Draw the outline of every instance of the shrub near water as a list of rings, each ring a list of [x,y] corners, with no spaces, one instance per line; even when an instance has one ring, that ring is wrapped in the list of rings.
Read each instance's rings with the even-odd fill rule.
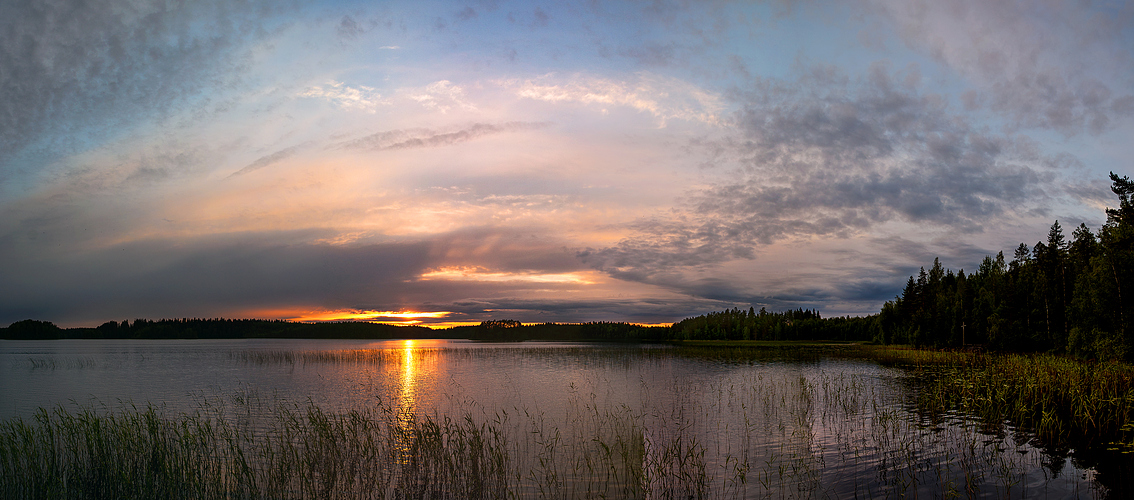
[[[1043,441],[1057,443],[1068,439],[1093,442],[1099,439],[1129,441],[1134,419],[1134,366],[1112,362],[1091,362],[1047,354],[1030,355],[924,351],[881,347],[870,354],[881,362],[906,365],[920,372],[921,388],[917,401],[920,408],[937,413],[956,409],[994,423],[1007,421],[1032,431]]]

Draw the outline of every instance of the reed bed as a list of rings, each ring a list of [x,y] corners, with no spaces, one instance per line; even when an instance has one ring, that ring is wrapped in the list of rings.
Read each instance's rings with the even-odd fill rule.
[[[519,353],[513,348],[415,349],[415,364],[443,356],[447,362],[490,363],[523,356],[535,364],[563,363],[573,368],[572,381],[544,389],[557,404],[541,405],[522,397],[485,405],[461,394],[445,400],[450,406],[419,408],[360,401],[355,408],[331,411],[310,402],[298,404],[252,392],[199,400],[193,412],[170,412],[161,407],[58,407],[0,423],[0,498],[637,498],[661,499],[754,498],[949,498],[983,496],[1025,498],[1040,495],[1105,498],[1109,491],[1094,474],[1054,460],[1025,433],[1009,432],[997,417],[963,409],[979,401],[981,378],[975,374],[959,397],[930,407],[933,395],[956,390],[950,370],[987,373],[1001,361],[973,354],[893,351],[864,347],[837,359],[809,354],[790,362],[788,353],[756,348],[746,357],[707,347],[634,349],[540,348]],[[338,351],[248,351],[229,358],[242,363],[307,365],[316,370],[327,364],[384,366],[396,375],[406,359],[400,350],[342,350]],[[869,355],[908,367],[897,370],[854,358]],[[652,373],[628,394],[623,377]],[[910,397],[930,414],[910,412]],[[927,377],[911,391],[910,380]],[[708,368],[708,377],[687,375]]]
[[[17,419],[0,424],[0,497],[9,498],[499,498],[507,491],[509,466],[498,435],[490,428],[465,421],[424,418],[365,410],[334,414],[311,405],[305,407],[277,405],[265,414],[257,414],[260,404],[206,405],[200,413],[168,416],[157,407],[128,408],[113,412],[94,408],[40,410],[31,421]]]
[[[1086,361],[1049,354],[996,354],[950,351],[935,351],[892,348],[875,348],[869,354],[882,362],[909,367],[916,372],[917,406],[924,411],[939,414],[957,410],[995,424],[1006,422],[1032,433],[1042,441],[1052,444],[1096,444],[1100,441],[1111,442],[1114,449],[1134,450],[1134,366],[1122,363]]]

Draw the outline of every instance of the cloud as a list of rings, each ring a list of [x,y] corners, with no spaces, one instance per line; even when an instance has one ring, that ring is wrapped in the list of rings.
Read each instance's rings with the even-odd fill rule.
[[[534,79],[500,82],[503,86],[514,89],[515,94],[522,98],[557,103],[577,103],[591,105],[623,106],[654,115],[663,127],[668,120],[675,119],[713,124],[717,123],[724,106],[719,95],[680,80],[640,72],[634,82],[626,82],[581,75],[575,75],[565,79],[553,74]]]
[[[420,89],[409,89],[401,91],[405,96],[427,108],[445,113],[454,108],[458,108],[475,112],[477,108],[467,100],[464,89],[447,80],[440,80]]]
[[[477,111],[477,107],[469,101],[463,88],[447,80],[441,80],[422,87],[397,89],[391,97],[384,97],[376,88],[364,85],[351,86],[339,81],[331,80],[324,85],[310,87],[299,93],[300,97],[320,99],[330,102],[342,109],[363,111],[369,113],[374,113],[397,102],[413,101],[431,111],[437,111],[443,114],[455,109],[467,111]],[[397,50],[398,46],[385,46],[380,49]]]
[[[480,267],[456,266],[458,267],[444,267],[432,270],[421,275],[419,279],[424,280],[499,282],[517,282],[540,283],[573,284],[585,285],[594,283],[586,276],[579,273],[544,273],[528,272],[524,273],[508,272],[497,272]]]
[[[461,21],[468,21],[474,19],[478,16],[478,12],[470,6],[466,6],[465,8],[455,14],[456,18]]]
[[[708,187],[692,190],[674,211],[624,225],[633,235],[610,247],[579,251],[580,259],[621,279],[657,283],[680,276],[684,269],[718,265],[731,260],[754,258],[756,249],[784,239],[824,237],[845,238],[868,233],[887,223],[913,224],[958,233],[980,233],[988,222],[1016,216],[1032,208],[1045,206],[1057,194],[1057,162],[1037,154],[1029,142],[982,129],[951,113],[945,101],[936,95],[919,93],[904,75],[879,66],[857,83],[823,71],[794,82],[768,82],[753,92],[737,95],[741,108],[732,118],[734,136],[710,145],[720,151],[716,161],[735,165],[732,175]]]
[[[254,161],[240,170],[231,174],[234,176],[246,174],[266,167],[284,160],[294,155],[301,150],[303,146],[293,146],[260,158]]]
[[[57,260],[21,257],[16,265],[8,258],[0,265],[8,285],[0,293],[0,324],[30,317],[48,318],[56,321],[121,318],[131,314],[167,317],[194,316],[203,311],[234,311],[242,307],[296,304],[307,306],[352,304],[368,298],[374,303],[387,303],[385,309],[398,309],[397,299],[388,292],[398,283],[415,277],[427,266],[428,244],[402,243],[347,246],[314,245],[301,242],[312,235],[298,232],[294,233],[256,233],[206,236],[194,239],[137,241]],[[19,250],[6,244],[4,254]]]
[[[340,82],[331,80],[324,86],[313,86],[298,94],[303,97],[322,99],[333,103],[342,109],[363,111],[370,113],[374,113],[380,108],[391,103],[382,97],[375,88],[361,85],[352,87]]]
[[[880,0],[869,2],[893,20],[904,40],[913,48],[922,50],[958,71],[987,95],[992,109],[1006,116],[1012,126],[1055,130],[1068,136],[1083,132],[1098,133],[1108,130],[1118,122],[1127,122],[1134,109],[1134,96],[1126,91],[1134,75],[1134,55],[1128,50],[1134,24],[1134,8],[1104,3],[1056,0],[1040,3],[1025,1],[990,2],[979,0],[933,1]]]
[[[441,131],[424,129],[397,130],[381,132],[345,143],[344,147],[354,149],[392,150],[442,147],[473,140],[490,135],[541,129],[547,127],[549,123],[517,122],[508,122],[497,125],[484,123],[476,123],[464,128],[452,131]]]
[[[530,14],[526,12],[509,12],[506,17],[509,22],[515,24],[521,24],[531,29],[547,27],[551,17],[541,8],[537,6]]]
[[[0,4],[0,111],[0,177],[26,162],[42,164],[88,147],[91,141],[113,136],[139,120],[160,118],[177,104],[198,100],[206,90],[239,85],[240,73],[234,70],[244,64],[250,43],[273,32],[272,19],[289,8],[275,3],[212,1],[182,3],[54,0],[33,1],[17,0]]]
[[[570,298],[552,299],[537,299],[509,296],[504,297],[458,300],[443,304],[446,310],[455,311],[454,315],[447,319],[461,319],[467,321],[477,321],[491,319],[515,319],[525,322],[561,322],[570,323],[579,322],[581,318],[592,321],[646,322],[650,323],[662,321],[671,322],[712,311],[740,305],[736,303],[686,297],[574,299]]]
[[[446,321],[477,321],[505,316],[526,321],[628,320],[666,318],[703,302],[670,298],[664,306],[642,298],[615,299],[579,298],[578,285],[587,282],[588,272],[569,252],[551,247],[546,239],[514,238],[510,233],[487,230],[409,242],[335,245],[308,243],[330,233],[315,231],[243,233],[186,238],[136,241],[61,259],[20,256],[18,266],[10,257],[18,249],[5,244],[0,252],[5,258],[0,265],[8,286],[0,291],[0,325],[28,318],[41,318],[72,326],[93,326],[105,321],[144,317],[248,316],[249,311],[302,310],[455,311]],[[479,271],[454,277],[444,273],[463,268],[447,264],[477,261]],[[548,263],[567,272],[547,272],[522,267]]]

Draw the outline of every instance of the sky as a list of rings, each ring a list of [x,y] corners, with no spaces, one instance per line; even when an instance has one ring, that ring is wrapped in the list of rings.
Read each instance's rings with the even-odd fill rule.
[[[1116,202],[1107,173],[1134,176],[1134,3],[1083,0],[615,1],[522,2],[221,0],[17,0],[0,3],[0,325],[32,318],[78,327],[137,318],[263,318],[307,321],[349,319],[442,326],[509,318],[525,322],[623,321],[656,325],[725,308],[816,309],[825,317],[874,314],[934,257],[951,270],[974,269],[985,256],[1042,240],[1057,219],[1068,236],[1081,223],[1096,231]]]

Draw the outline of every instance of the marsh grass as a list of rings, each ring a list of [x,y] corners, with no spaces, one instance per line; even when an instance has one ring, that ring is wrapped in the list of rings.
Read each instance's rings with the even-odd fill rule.
[[[508,489],[509,464],[499,434],[489,427],[464,420],[405,417],[381,409],[329,413],[313,405],[300,406],[274,405],[264,412],[263,402],[238,398],[227,404],[206,403],[196,414],[166,415],[159,407],[126,407],[113,412],[93,407],[41,410],[31,420],[15,419],[0,424],[0,496],[7,498],[500,498]]]
[[[871,362],[756,347],[736,351],[707,346],[641,349],[535,348],[522,353],[540,364],[563,363],[587,374],[596,366],[626,371],[639,364],[653,365],[649,373],[673,373],[673,379],[641,379],[638,397],[627,400],[604,375],[579,375],[562,390],[562,405],[551,408],[521,403],[489,406],[458,396],[445,408],[414,408],[359,402],[358,407],[332,411],[310,402],[298,404],[248,391],[221,398],[200,398],[193,412],[172,412],[160,407],[59,407],[0,423],[0,498],[611,498],[950,498],[980,496],[1019,498],[1051,493],[1057,496],[1105,496],[1107,490],[1088,475],[1078,476],[1031,444],[1029,433],[1013,433],[1003,423],[1011,414],[980,413],[988,377],[1017,366],[981,355],[852,347],[844,358],[871,356],[903,369],[879,368]],[[251,364],[356,364],[397,366],[406,359],[399,350],[342,350],[338,351],[252,351],[233,353],[231,359]],[[415,349],[415,355],[480,363],[518,355],[514,348]],[[1042,365],[1073,388],[1113,372],[1091,374],[1057,364]],[[694,382],[685,377],[690,364],[711,363],[716,375]],[[1010,396],[1004,391],[992,393],[1001,404]],[[954,371],[975,374],[964,383]],[[997,383],[1021,383],[1001,376]]]
[[[957,410],[992,424],[1007,422],[1049,444],[1085,444],[1112,443],[1112,449],[1134,450],[1134,366],[1121,363],[1085,361],[1049,354],[995,354],[951,351],[934,351],[894,348],[873,348],[868,355],[884,363],[901,366],[913,371],[916,388],[916,405],[923,412],[938,415]]]

